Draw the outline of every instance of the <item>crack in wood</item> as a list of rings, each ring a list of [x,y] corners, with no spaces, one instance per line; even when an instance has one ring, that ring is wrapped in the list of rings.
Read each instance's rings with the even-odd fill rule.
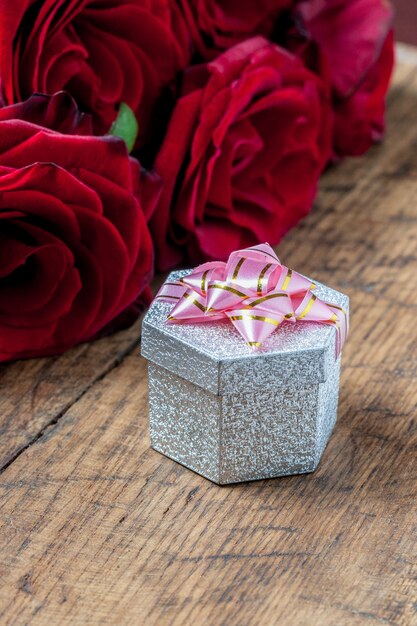
[[[71,407],[76,403],[96,384],[105,378],[111,371],[120,366],[124,359],[131,354],[140,344],[140,336],[139,339],[134,340],[129,346],[117,355],[115,359],[88,384],[83,389],[74,399],[70,404],[64,407],[45,425],[24,445],[18,448],[11,458],[0,467],[0,475],[4,473],[14,462],[32,446],[48,434],[50,435],[51,429],[58,425],[61,419],[67,414]]]

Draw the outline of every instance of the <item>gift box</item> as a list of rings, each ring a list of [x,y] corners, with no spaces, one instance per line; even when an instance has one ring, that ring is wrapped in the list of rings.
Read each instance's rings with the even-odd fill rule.
[[[180,296],[171,295],[167,298],[155,299],[144,319],[142,331],[142,354],[148,361],[150,435],[151,445],[154,449],[218,484],[224,484],[310,472],[317,467],[336,421],[341,355],[337,345],[340,329],[331,324],[311,321],[290,323],[291,314],[282,313],[283,321],[263,342],[244,341],[230,319],[244,318],[243,314],[220,318],[189,321],[185,323],[167,323],[167,318],[174,318],[169,298],[180,300]],[[347,317],[349,303],[346,295],[315,282],[313,299],[328,302]],[[165,284],[167,290],[182,284],[191,271],[171,272]],[[253,315],[257,322],[267,316]]]

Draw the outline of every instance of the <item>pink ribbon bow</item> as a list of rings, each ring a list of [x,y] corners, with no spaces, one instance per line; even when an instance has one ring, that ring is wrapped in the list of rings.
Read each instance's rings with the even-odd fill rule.
[[[253,247],[231,253],[227,262],[208,262],[197,267],[188,275],[177,281],[164,283],[156,297],[161,300],[175,304],[168,317],[168,322],[205,322],[228,318],[249,345],[256,350],[266,339],[284,320],[294,323],[298,321],[331,324],[336,330],[336,357],[341,353],[348,331],[348,316],[345,310],[340,306],[320,300],[312,291],[317,286],[305,277],[281,264],[273,249],[267,244],[262,244]]]

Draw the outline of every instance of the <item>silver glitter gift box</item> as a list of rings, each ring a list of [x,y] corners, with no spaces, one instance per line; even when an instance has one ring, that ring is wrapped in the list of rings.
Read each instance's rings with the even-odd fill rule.
[[[242,339],[229,321],[217,321],[206,323],[166,324],[171,304],[154,301],[143,321],[142,334],[142,355],[148,360],[150,432],[151,445],[156,450],[218,484],[226,484],[310,472],[316,469],[336,421],[341,356],[335,361],[335,330],[332,326],[315,323],[283,324],[265,342],[260,350],[254,352]],[[316,282],[315,294],[321,299],[335,303],[348,311],[349,297]],[[172,281],[186,275],[188,271],[172,272],[166,281]]]

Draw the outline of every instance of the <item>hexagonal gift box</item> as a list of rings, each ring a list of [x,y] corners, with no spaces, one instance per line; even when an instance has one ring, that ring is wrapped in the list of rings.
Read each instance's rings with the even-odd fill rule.
[[[336,358],[334,327],[313,322],[296,324],[284,323],[265,341],[260,350],[254,351],[244,342],[230,322],[226,320],[204,323],[166,324],[171,305],[155,300],[144,319],[142,330],[142,354],[149,362],[149,405],[151,445],[154,449],[218,484],[226,484],[310,472],[316,469],[336,421],[341,357]],[[348,311],[349,297],[316,282],[315,294],[321,299],[332,302]],[[188,271],[172,272],[167,281],[172,282],[186,275]]]

